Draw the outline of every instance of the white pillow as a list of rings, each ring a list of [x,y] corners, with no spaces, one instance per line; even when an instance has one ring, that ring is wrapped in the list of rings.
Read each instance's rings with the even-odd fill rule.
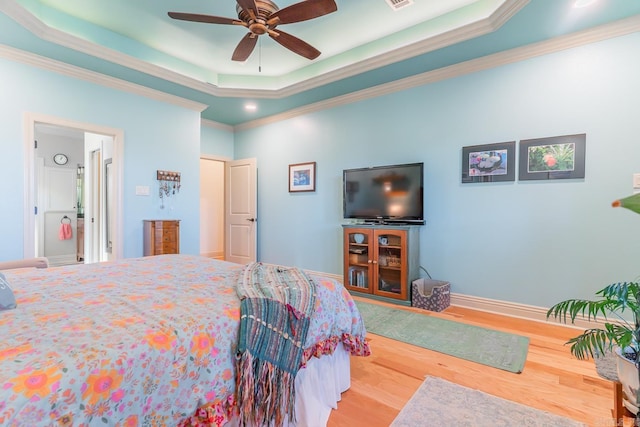
[[[0,271],[0,311],[16,308],[17,304],[12,290],[5,276]]]

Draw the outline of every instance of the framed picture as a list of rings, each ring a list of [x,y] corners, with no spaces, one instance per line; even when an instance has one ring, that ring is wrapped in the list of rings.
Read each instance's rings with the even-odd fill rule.
[[[463,147],[462,152],[462,183],[492,182],[515,181],[515,141],[508,142],[498,143]]]
[[[586,134],[571,135],[525,140],[520,141],[519,154],[519,180],[577,179],[585,177],[585,156]]]
[[[310,163],[289,164],[289,192],[310,192],[315,191],[316,175],[316,162],[308,162]]]

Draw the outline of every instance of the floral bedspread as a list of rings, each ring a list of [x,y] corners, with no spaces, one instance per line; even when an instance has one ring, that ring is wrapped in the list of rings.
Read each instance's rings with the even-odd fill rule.
[[[18,305],[16,309],[0,313],[0,426],[92,425],[134,426],[143,425],[178,425],[189,419],[198,408],[232,402],[235,387],[234,370],[240,303],[234,287],[241,265],[190,255],[163,255],[104,263],[6,272],[6,276],[14,291]],[[351,297],[341,284],[329,278],[311,275],[317,285],[316,309],[307,339],[305,359],[330,353],[340,341],[354,354],[368,354],[363,323]]]

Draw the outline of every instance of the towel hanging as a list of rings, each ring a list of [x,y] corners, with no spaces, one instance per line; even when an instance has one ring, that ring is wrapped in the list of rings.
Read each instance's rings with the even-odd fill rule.
[[[59,230],[59,240],[66,240],[71,239],[73,235],[72,228],[71,224],[66,222],[62,223]]]

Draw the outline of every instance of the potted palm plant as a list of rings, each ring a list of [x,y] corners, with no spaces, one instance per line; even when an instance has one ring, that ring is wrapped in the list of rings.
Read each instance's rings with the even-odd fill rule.
[[[556,304],[547,311],[547,319],[552,317],[565,323],[569,320],[574,324],[576,317],[592,321],[604,320],[596,327],[587,329],[581,334],[570,339],[566,344],[571,344],[571,353],[580,360],[596,357],[610,351],[615,351],[619,378],[623,386],[625,407],[637,415],[640,399],[639,387],[640,375],[640,282],[621,282],[609,285],[595,293],[596,298],[592,300],[582,299],[569,299]],[[612,206],[626,208],[640,214],[640,193],[613,202]]]

